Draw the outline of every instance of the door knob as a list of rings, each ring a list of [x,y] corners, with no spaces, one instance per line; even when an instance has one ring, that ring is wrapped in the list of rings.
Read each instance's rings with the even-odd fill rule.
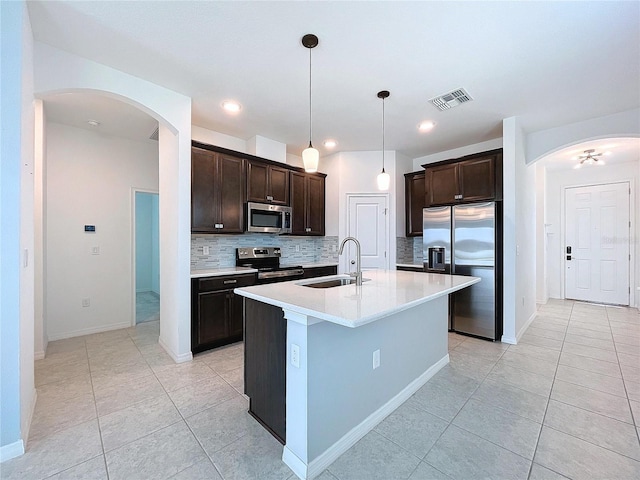
[[[572,252],[572,248],[571,246],[567,246],[566,248],[566,252],[569,256]]]
[[[572,259],[571,255],[567,255],[566,258],[566,260],[570,260],[569,261]]]
[[[351,260],[350,264],[351,262],[351,265],[354,265],[356,263],[355,260]]]

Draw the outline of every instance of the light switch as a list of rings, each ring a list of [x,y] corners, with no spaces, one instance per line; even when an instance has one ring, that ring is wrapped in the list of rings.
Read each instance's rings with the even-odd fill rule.
[[[91,247],[91,254],[94,255],[99,255],[100,253],[100,247],[98,246],[95,246]]]
[[[300,348],[299,346],[295,344],[291,344],[291,363],[293,367],[298,368],[300,367]]]
[[[208,246],[204,246],[202,247],[203,249],[203,255],[209,255],[210,253],[210,247]]]

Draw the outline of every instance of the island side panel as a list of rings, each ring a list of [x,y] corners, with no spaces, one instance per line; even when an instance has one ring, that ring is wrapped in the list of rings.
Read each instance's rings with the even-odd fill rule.
[[[244,327],[245,335],[245,393],[250,399],[249,413],[261,422],[283,445],[286,440],[286,353],[287,325],[281,308],[245,298],[245,323]]]
[[[326,321],[308,327],[307,350],[307,383],[308,403],[307,412],[308,464],[337,442],[346,434],[391,400],[415,380],[448,355],[447,322],[447,297],[445,296],[352,330]],[[373,369],[373,351],[380,349],[380,367]]]

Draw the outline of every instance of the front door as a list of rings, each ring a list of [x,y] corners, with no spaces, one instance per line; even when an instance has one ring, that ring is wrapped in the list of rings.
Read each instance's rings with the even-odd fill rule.
[[[388,269],[388,226],[387,203],[388,199],[386,195],[350,195],[348,204],[349,208],[348,217],[348,230],[347,235],[357,238],[361,245],[362,270],[383,269]],[[349,242],[348,266],[347,271],[355,271],[356,250],[353,242]]]
[[[630,233],[630,191],[628,182],[568,188],[565,191],[565,297],[571,299],[610,304],[629,305]]]

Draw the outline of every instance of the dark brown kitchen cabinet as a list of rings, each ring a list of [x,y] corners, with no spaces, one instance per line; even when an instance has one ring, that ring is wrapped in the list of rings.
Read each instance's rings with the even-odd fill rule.
[[[244,229],[245,179],[246,174],[245,159],[194,147],[192,147],[192,187],[191,196],[192,204],[191,231],[195,233],[243,233]]]
[[[244,365],[245,393],[249,398],[249,413],[256,419],[284,445],[286,442],[286,386],[287,324],[282,308],[262,303],[245,297],[245,361]]]
[[[248,201],[254,202],[267,203],[282,205],[289,205],[289,169],[254,161],[249,161],[247,173],[247,195]]]
[[[192,279],[191,288],[192,303],[191,340],[192,353],[198,353],[216,347],[242,340],[243,332],[243,308],[242,297],[234,295],[233,288],[252,285],[256,283],[256,273],[198,278]]]
[[[448,205],[481,201],[502,200],[502,149],[492,151],[466,156],[458,159],[424,165],[426,177],[425,187],[426,191],[426,206]]]
[[[406,234],[407,237],[422,236],[423,228],[423,224],[422,211],[426,204],[425,193],[425,171],[409,173],[405,174],[405,194]]]
[[[313,278],[325,276],[336,275],[337,273],[337,265],[327,265],[329,266],[308,267],[304,268],[303,278]]]
[[[321,236],[325,235],[325,174],[311,174],[291,172],[291,195],[290,195],[292,211],[292,235]]]

